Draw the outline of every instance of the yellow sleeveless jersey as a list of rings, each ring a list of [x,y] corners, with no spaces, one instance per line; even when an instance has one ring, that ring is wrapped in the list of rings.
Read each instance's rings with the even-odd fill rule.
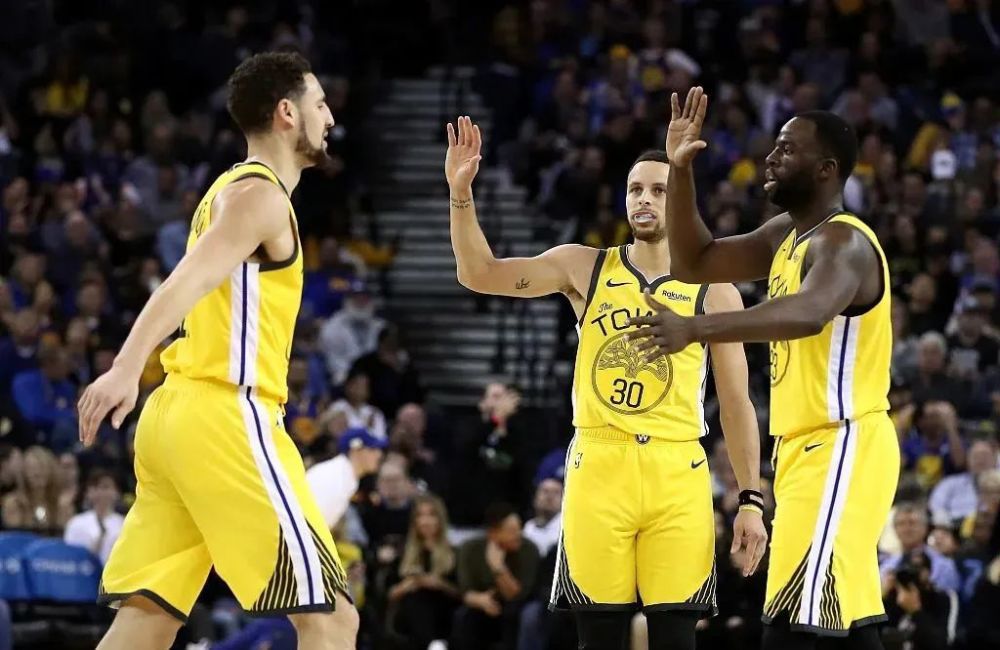
[[[273,262],[244,262],[235,269],[229,279],[203,297],[184,319],[179,337],[160,355],[165,371],[194,379],[211,379],[243,387],[255,387],[259,395],[284,403],[287,398],[287,373],[295,324],[300,305],[303,281],[302,261],[294,211],[289,200],[289,218],[295,237],[295,249],[288,260]],[[188,251],[212,222],[212,200],[229,184],[252,177],[264,178],[285,189],[274,173],[260,162],[241,163],[219,176],[202,199],[195,212],[187,245]]]
[[[594,268],[584,313],[578,325],[579,340],[574,377],[574,426],[579,429],[614,427],[628,433],[675,441],[697,440],[705,431],[703,397],[708,368],[708,349],[701,344],[693,344],[678,353],[646,362],[636,350],[637,343],[626,340],[628,318],[652,313],[643,297],[643,290],[648,287],[655,298],[679,314],[688,316],[703,312],[704,299],[708,286],[681,283],[667,275],[648,282],[628,259],[628,245],[600,251]]]
[[[829,322],[818,335],[790,341],[770,342],[771,407],[770,412],[770,432],[776,436],[789,436],[837,424],[845,420],[855,420],[869,413],[887,410],[892,342],[888,264],[874,232],[855,216],[847,213],[836,213],[822,223],[834,221],[849,224],[867,237],[878,254],[882,270],[882,293],[877,302],[867,307],[852,307]],[[822,224],[799,236],[793,229],[782,242],[772,261],[768,289],[770,299],[798,292],[803,276],[803,266],[811,237]]]

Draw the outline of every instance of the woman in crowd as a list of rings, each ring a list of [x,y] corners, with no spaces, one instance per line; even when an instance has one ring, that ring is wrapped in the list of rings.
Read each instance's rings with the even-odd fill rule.
[[[37,446],[28,449],[24,454],[23,471],[17,479],[17,487],[2,500],[2,520],[4,528],[11,528],[36,531],[48,534],[61,534],[67,522],[74,514],[72,499],[63,497],[56,458],[50,450]]]
[[[444,504],[438,497],[427,494],[415,498],[407,539],[399,569],[401,581],[389,590],[390,610],[396,614],[389,619],[396,633],[406,638],[406,647],[411,650],[424,650],[432,640],[448,638],[452,616],[458,604],[459,592],[455,583],[456,553],[447,540],[448,519]]]

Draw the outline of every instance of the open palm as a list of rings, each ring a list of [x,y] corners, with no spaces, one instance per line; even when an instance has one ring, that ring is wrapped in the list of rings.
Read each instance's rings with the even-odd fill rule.
[[[478,171],[480,161],[482,157],[480,153],[482,141],[479,127],[467,116],[457,118],[457,131],[450,122],[447,126],[448,144],[445,165],[445,174],[450,187],[457,190],[469,188]]]
[[[701,86],[690,89],[682,109],[679,103],[677,93],[673,93],[671,99],[671,120],[668,126],[665,148],[668,156],[672,163],[680,167],[686,167],[690,164],[697,152],[707,146],[706,142],[701,139],[701,131],[707,109],[708,98]]]

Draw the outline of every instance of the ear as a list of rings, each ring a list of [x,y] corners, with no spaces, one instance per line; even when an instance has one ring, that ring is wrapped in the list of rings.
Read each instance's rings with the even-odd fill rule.
[[[820,161],[818,175],[821,180],[825,181],[838,176],[839,166],[836,160],[832,158],[825,158]]]
[[[282,125],[288,128],[293,126],[298,118],[298,109],[294,102],[286,98],[282,98],[278,103],[274,112],[274,117],[276,121],[276,125]]]

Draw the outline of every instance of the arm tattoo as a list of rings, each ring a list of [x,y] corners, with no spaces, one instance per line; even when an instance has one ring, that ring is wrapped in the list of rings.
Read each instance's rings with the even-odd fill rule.
[[[530,285],[532,283],[524,278],[521,278],[519,282],[515,284],[515,289],[520,290],[527,289]]]
[[[450,203],[452,208],[461,209],[467,209],[471,207],[472,201],[471,199],[459,199],[451,198]]]

